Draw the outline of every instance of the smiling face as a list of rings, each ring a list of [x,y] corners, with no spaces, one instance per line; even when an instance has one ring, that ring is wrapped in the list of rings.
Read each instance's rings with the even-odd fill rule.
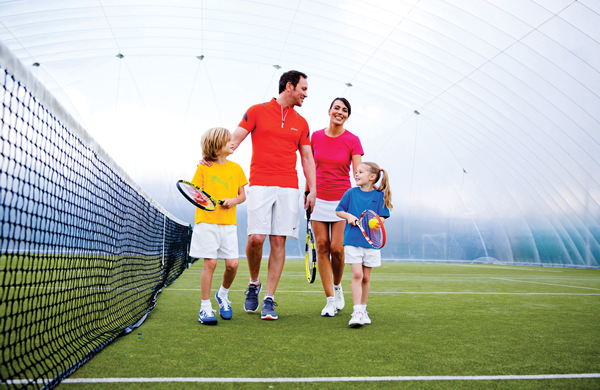
[[[291,102],[293,106],[302,106],[304,100],[307,96],[308,83],[305,77],[301,77],[298,82],[298,83],[294,89],[293,85],[288,81],[287,87],[290,91]]]
[[[330,122],[332,125],[341,126],[346,122],[349,117],[349,111],[347,106],[340,100],[335,100],[332,105],[332,106],[328,111],[330,118]]]
[[[371,183],[371,184],[375,182],[376,176],[370,169],[367,165],[363,164],[359,164],[355,176],[355,181],[357,186],[362,187]]]

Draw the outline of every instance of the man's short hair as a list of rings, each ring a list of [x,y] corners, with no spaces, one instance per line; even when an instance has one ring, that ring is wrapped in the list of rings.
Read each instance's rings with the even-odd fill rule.
[[[279,83],[279,93],[282,93],[286,88],[288,82],[290,82],[295,89],[301,77],[307,79],[307,75],[301,72],[294,70],[290,70],[290,71],[283,73],[280,78]]]

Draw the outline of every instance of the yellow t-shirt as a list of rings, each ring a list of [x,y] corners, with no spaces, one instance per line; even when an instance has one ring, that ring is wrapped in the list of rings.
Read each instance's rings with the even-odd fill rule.
[[[239,188],[245,186],[248,182],[244,173],[239,164],[229,161],[224,164],[218,164],[213,162],[212,166],[208,167],[201,164],[199,165],[192,181],[192,183],[203,189],[214,198],[220,200],[227,198],[233,198],[237,197]],[[222,225],[236,225],[236,206],[228,209],[218,205],[215,211],[205,211],[197,207],[195,217],[195,225],[201,222]]]

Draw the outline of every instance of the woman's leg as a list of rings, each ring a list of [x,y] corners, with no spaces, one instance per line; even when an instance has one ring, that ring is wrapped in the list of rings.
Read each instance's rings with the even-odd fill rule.
[[[312,226],[315,237],[318,265],[318,270],[326,297],[334,297],[333,285],[332,266],[330,258],[330,249],[329,224],[328,222],[312,221]]]
[[[342,280],[344,269],[344,252],[343,241],[344,237],[345,221],[341,221],[337,222],[331,223],[331,238],[329,247],[331,255],[331,262],[333,277],[333,285],[340,285]]]

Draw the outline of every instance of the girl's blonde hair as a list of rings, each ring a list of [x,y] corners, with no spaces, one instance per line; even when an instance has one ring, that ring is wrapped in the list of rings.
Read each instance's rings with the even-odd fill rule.
[[[390,188],[388,175],[386,171],[378,166],[376,163],[370,162],[362,162],[362,164],[368,167],[369,172],[376,175],[374,183],[376,183],[381,179],[381,184],[376,187],[377,191],[383,191],[384,195],[384,204],[389,210],[393,210],[393,206],[391,202],[392,196]]]
[[[207,161],[216,161],[220,152],[231,139],[231,135],[230,131],[225,128],[219,127],[215,127],[208,130],[202,135],[201,142],[203,158]]]

